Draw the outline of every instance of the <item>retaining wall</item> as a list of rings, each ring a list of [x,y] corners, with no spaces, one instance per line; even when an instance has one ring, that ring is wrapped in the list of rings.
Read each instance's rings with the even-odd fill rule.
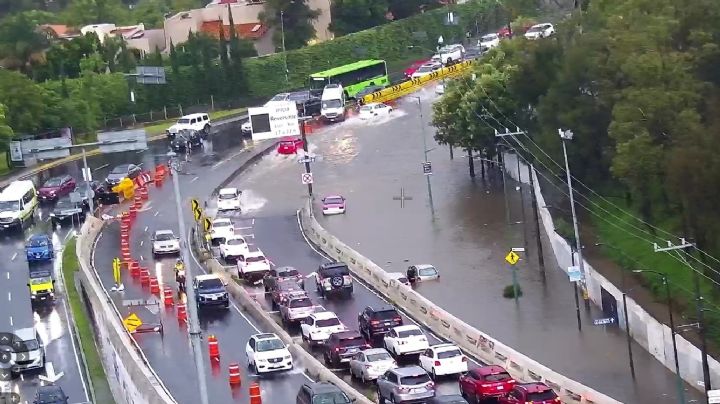
[[[631,298],[626,296],[630,335],[660,362],[674,373],[675,367],[670,327],[658,321]],[[559,267],[566,273],[572,262],[571,247],[565,239],[555,232],[555,228],[551,213],[546,206],[537,174],[533,171],[538,210],[542,223],[542,228],[549,239]],[[676,334],[676,343],[681,377],[695,388],[704,392],[701,351],[680,334]],[[625,321],[622,300],[622,291],[593,268],[587,261],[583,259],[589,298],[597,307],[602,307],[602,291],[609,293],[615,300],[618,313],[617,324],[625,330]],[[709,356],[710,377],[713,386],[720,386],[720,362]],[[518,180],[516,155],[508,153],[504,155],[508,174],[514,179]],[[527,165],[520,161],[520,181],[528,185],[529,181]]]
[[[438,335],[456,344],[467,353],[484,362],[503,366],[518,380],[527,382],[542,381],[554,389],[565,403],[618,403],[620,402],[562,375],[505,345],[447,312],[409,287],[389,278],[386,271],[348,246],[325,230],[312,215],[312,207],[308,202],[300,212],[302,228],[308,238],[334,260],[345,262],[352,272],[410,315]]]
[[[108,378],[115,402],[119,404],[176,404],[176,402],[152,369],[140,348],[121,323],[120,316],[107,293],[104,289],[91,262],[92,251],[96,240],[104,224],[102,220],[92,217],[88,217],[82,227],[77,239],[76,252],[80,265],[78,290],[88,307],[96,334],[96,339],[105,372]]]

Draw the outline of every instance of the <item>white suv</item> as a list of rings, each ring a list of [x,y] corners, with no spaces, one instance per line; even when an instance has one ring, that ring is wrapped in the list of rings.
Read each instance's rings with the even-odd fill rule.
[[[242,192],[236,188],[224,188],[219,191],[217,199],[217,207],[218,211],[237,210],[241,210],[241,204],[240,197]]]
[[[209,115],[205,113],[197,113],[195,114],[191,114],[180,117],[176,123],[168,128],[166,131],[168,138],[174,138],[182,129],[189,129],[208,134],[210,130],[211,126]]]
[[[549,37],[555,34],[555,30],[553,25],[549,23],[541,23],[543,24],[538,24],[531,27],[524,35],[525,38],[529,40],[535,40]]]
[[[388,334],[384,338],[384,345],[385,349],[396,357],[404,355],[411,355],[421,353],[429,348],[429,344],[427,338],[420,328],[414,325],[405,325],[392,328]]]
[[[444,65],[453,64],[451,63],[462,61],[465,53],[465,49],[462,45],[458,44],[451,44],[439,48],[435,55],[432,57],[432,61],[441,63]]]
[[[238,234],[225,238],[223,242],[221,242],[220,247],[220,254],[223,259],[227,261],[230,260],[236,260],[243,257],[249,253],[249,248],[245,238]]]
[[[210,233],[213,244],[218,242],[222,242],[226,239],[233,236],[235,233],[234,226],[230,218],[219,218],[212,221]]]
[[[292,356],[284,343],[276,334],[269,333],[256,334],[251,336],[246,346],[247,365],[257,374],[281,370],[291,370],[293,366]]]
[[[332,333],[343,331],[348,329],[346,328],[334,312],[324,311],[326,312],[317,312],[304,319],[300,327],[303,340],[308,342],[309,345],[318,344],[322,344],[326,342]]]
[[[265,275],[270,272],[271,268],[270,262],[261,250],[257,249],[256,251],[250,251],[243,257],[238,257],[237,261],[238,277],[251,284],[258,282],[261,282]]]

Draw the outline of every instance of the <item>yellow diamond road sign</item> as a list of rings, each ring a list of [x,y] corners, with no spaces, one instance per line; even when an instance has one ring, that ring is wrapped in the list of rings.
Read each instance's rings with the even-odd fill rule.
[[[514,251],[510,251],[506,256],[505,259],[510,265],[514,265],[519,261],[520,257]]]
[[[200,206],[200,204],[198,200],[193,198],[192,200],[191,198],[191,210],[194,211],[198,210]]]
[[[131,313],[130,315],[123,320],[123,322],[127,330],[131,333],[132,333],[139,327],[143,324],[142,320],[134,313]]]

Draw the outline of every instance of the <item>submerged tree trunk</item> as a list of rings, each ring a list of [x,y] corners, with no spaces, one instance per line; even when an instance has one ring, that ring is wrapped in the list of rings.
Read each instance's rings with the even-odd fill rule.
[[[476,174],[475,173],[474,160],[473,153],[471,148],[467,148],[468,155],[469,173],[471,178],[475,178]]]

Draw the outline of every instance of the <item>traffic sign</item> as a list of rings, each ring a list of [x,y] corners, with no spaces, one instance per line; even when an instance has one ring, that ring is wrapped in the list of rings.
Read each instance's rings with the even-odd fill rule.
[[[199,222],[202,216],[203,212],[201,208],[196,208],[198,209],[193,210],[194,220],[197,222]]]
[[[708,404],[720,404],[720,390],[708,390],[707,392]]]
[[[120,271],[121,267],[121,262],[119,258],[115,257],[113,260],[113,274],[116,285],[120,283],[121,275]]]
[[[301,177],[301,180],[303,185],[312,184],[313,182],[313,177],[312,173],[303,173]]]
[[[579,266],[572,266],[568,267],[568,275],[570,282],[578,282],[582,280],[582,274]]]
[[[515,251],[510,251],[505,257],[506,262],[507,262],[511,265],[516,265],[520,258],[517,253],[513,252]]]
[[[212,225],[212,222],[209,218],[205,217],[203,221],[205,231],[209,231]]]
[[[123,321],[123,323],[128,331],[128,332],[132,333],[143,324],[142,320],[134,313],[129,314]]]
[[[315,157],[313,156],[305,156],[298,159],[298,163],[302,164],[307,163],[311,163],[315,161]]]
[[[431,175],[432,173],[432,167],[431,162],[427,161],[422,163],[423,173],[425,175]]]
[[[613,317],[609,317],[611,318],[605,318],[597,319],[593,320],[593,324],[597,326],[598,325],[603,325],[614,324],[615,320]]]
[[[199,209],[200,209],[200,204],[198,200],[193,198],[192,200],[191,198],[191,210],[194,212]]]

